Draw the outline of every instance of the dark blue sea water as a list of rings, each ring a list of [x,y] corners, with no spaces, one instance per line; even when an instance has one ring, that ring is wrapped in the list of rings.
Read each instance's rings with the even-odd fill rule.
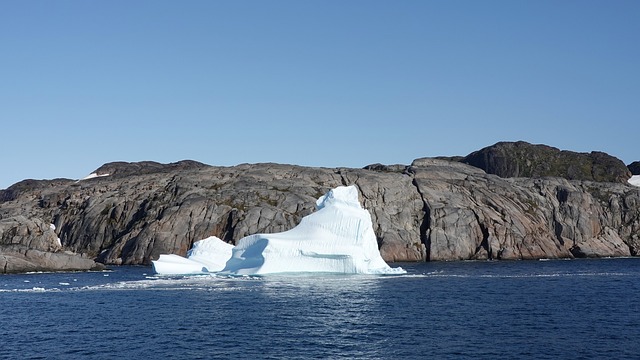
[[[242,277],[238,278],[207,276],[175,277],[155,277],[149,267],[115,267],[110,272],[0,275],[0,359],[224,359],[247,358],[283,359],[334,358],[389,359],[605,359],[640,358],[640,259],[602,259],[597,260],[432,263],[401,264],[409,273],[401,276],[339,276],[335,275]]]

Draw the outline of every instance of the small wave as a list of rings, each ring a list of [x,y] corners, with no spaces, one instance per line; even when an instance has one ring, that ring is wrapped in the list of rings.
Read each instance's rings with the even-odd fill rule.
[[[49,288],[49,289],[42,287],[31,287],[33,288],[19,289],[0,289],[0,293],[36,293],[53,292],[57,292],[61,291],[60,289],[56,288]]]
[[[398,276],[386,277],[387,278],[428,278],[442,276],[454,276],[452,275],[446,275],[443,270],[438,270],[440,271],[435,271],[426,273],[418,274],[409,274],[409,273],[397,275]]]
[[[442,270],[433,272],[418,274],[406,274],[393,277],[394,278],[463,278],[467,278],[471,279],[476,278],[501,279],[535,278],[548,278],[563,277],[567,278],[572,277],[609,277],[632,276],[636,274],[621,272],[583,272],[571,273],[565,272],[543,273],[508,274],[476,274],[454,273],[447,273]]]
[[[220,284],[225,280],[230,278],[209,274],[204,275],[186,276],[175,277],[155,276],[145,276],[144,280],[123,281],[112,283],[82,287],[76,289],[81,291],[112,290],[143,290],[147,289],[154,290],[217,290],[221,288]],[[234,280],[238,280],[236,277]]]
[[[508,275],[486,274],[434,274],[412,275],[408,275],[404,277],[430,277],[437,278],[435,277],[448,278],[493,278],[497,279],[538,278],[570,277],[593,277],[626,276],[631,276],[634,274],[615,272],[599,272],[597,273],[559,273],[537,274],[516,274]]]
[[[27,288],[20,288],[0,289],[0,293],[15,293],[56,292],[63,291],[67,292],[100,291],[119,291],[142,290],[194,290],[217,291],[226,291],[236,288],[231,284],[236,283],[250,281],[262,281],[266,278],[255,276],[234,276],[207,274],[206,275],[186,276],[174,276],[170,277],[160,276],[146,276],[140,280],[129,280],[100,284],[80,286],[72,286],[72,282],[58,282],[50,287],[40,285]],[[28,279],[25,283],[29,283]]]

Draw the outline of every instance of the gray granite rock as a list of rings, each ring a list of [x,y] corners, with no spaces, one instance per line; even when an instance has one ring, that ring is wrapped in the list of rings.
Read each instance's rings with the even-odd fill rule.
[[[428,222],[423,238],[427,240],[428,260],[478,259],[520,259],[563,258],[591,256],[628,256],[637,254],[640,229],[640,190],[623,184],[571,181],[560,178],[531,179],[527,178],[505,179],[479,171],[472,167],[435,160],[416,160],[413,167],[417,186],[424,199]]]
[[[213,167],[198,163],[184,162],[163,166],[156,164],[117,164],[119,174],[78,181],[60,181],[19,183],[4,191],[0,199],[0,249],[4,263],[21,264],[43,256],[16,250],[16,246],[49,254],[84,254],[76,257],[106,264],[148,264],[162,253],[185,254],[195,241],[214,235],[232,244],[248,234],[278,232],[293,228],[302,217],[314,211],[316,199],[334,186],[354,184],[358,187],[363,205],[371,214],[381,253],[386,261],[460,260],[467,259],[522,259],[637,255],[640,247],[640,188],[620,183],[569,180],[557,177],[533,178],[503,178],[489,174],[476,167],[449,159],[416,159],[410,166],[399,165],[387,166],[376,164],[363,169],[333,168],[316,168],[277,164],[244,164],[232,167]],[[66,259],[56,258],[58,263],[65,263]]]
[[[69,271],[102,269],[103,265],[95,262],[94,260],[69,251],[64,251],[61,243],[50,224],[44,222],[38,218],[30,219],[24,216],[18,216],[0,219],[0,273],[14,273],[34,271]]]

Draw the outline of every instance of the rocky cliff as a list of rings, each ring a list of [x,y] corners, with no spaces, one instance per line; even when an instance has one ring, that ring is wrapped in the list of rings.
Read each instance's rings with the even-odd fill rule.
[[[31,270],[35,268],[72,269],[99,266],[93,260],[106,264],[148,264],[162,253],[185,254],[194,241],[214,235],[231,243],[247,235],[262,232],[280,232],[294,227],[303,216],[313,211],[316,198],[334,186],[354,184],[359,189],[363,206],[371,213],[382,257],[388,261],[458,260],[467,259],[520,259],[619,256],[636,256],[640,250],[640,188],[620,182],[603,182],[552,177],[500,177],[458,161],[425,158],[416,160],[410,165],[372,165],[362,169],[302,167],[278,164],[245,164],[232,167],[215,167],[189,161],[165,165],[154,163],[110,163],[95,171],[99,175],[110,175],[83,180],[24,181],[0,192],[0,272]]]
[[[85,256],[64,250],[61,242],[54,231],[54,227],[38,218],[29,218],[19,215],[0,219],[0,273],[11,273],[35,271],[62,271],[85,270],[102,270],[104,266]]]

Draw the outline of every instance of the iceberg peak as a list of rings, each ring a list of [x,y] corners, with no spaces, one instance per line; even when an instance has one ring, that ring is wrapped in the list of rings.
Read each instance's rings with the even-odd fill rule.
[[[316,209],[319,210],[327,206],[337,205],[336,206],[344,205],[358,209],[362,209],[359,200],[358,195],[358,191],[356,187],[352,185],[353,186],[342,186],[331,189],[328,193],[320,197],[316,202]]]

